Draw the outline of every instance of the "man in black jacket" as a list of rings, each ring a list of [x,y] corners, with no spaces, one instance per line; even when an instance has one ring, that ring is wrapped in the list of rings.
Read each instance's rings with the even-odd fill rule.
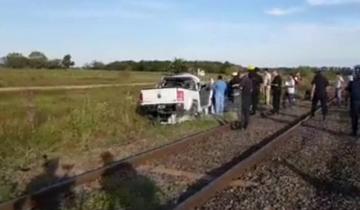
[[[354,81],[349,82],[347,89],[350,95],[350,104],[351,102],[350,108],[350,112],[352,120],[352,134],[353,136],[357,136],[358,125],[358,121],[360,114],[360,72],[356,72],[355,76]]]
[[[278,72],[275,69],[273,72],[273,80],[271,85],[271,89],[273,100],[273,111],[271,111],[275,114],[279,114],[280,109],[280,105],[282,89],[282,79]]]
[[[250,109],[252,101],[253,83],[251,79],[249,78],[249,74],[247,74],[242,77],[241,78],[240,84],[241,94],[241,128],[246,129],[247,129],[248,126],[250,121]]]
[[[255,67],[257,68],[251,69],[253,68],[249,68],[249,78],[251,79],[252,83],[252,89],[253,87],[252,96],[252,106],[251,115],[255,115],[258,108],[259,100],[261,85],[263,82],[263,78],[258,74],[259,68]]]
[[[323,121],[324,119],[325,121],[328,110],[327,109],[327,88],[329,85],[329,83],[327,79],[322,73],[321,71],[317,71],[315,76],[312,82],[313,87],[312,90],[312,103],[311,116],[314,116],[318,102],[319,102],[320,100],[322,113],[323,117]]]

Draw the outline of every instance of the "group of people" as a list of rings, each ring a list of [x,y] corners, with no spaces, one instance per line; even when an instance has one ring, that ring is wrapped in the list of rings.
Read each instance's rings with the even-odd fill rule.
[[[247,72],[240,72],[233,73],[233,78],[227,83],[220,75],[215,83],[212,85],[213,91],[213,98],[214,114],[219,115],[223,115],[225,104],[225,100],[227,97],[238,117],[241,129],[248,128],[250,116],[256,114],[258,110],[258,106],[261,93],[264,97],[264,104],[268,106],[272,103],[272,108],[271,112],[274,114],[279,114],[281,102],[282,99],[284,108],[287,103],[290,107],[295,105],[295,96],[297,92],[297,88],[301,80],[300,73],[289,75],[284,82],[282,76],[275,70],[271,72],[267,69],[264,69],[263,76],[259,74],[260,69],[249,67]],[[354,69],[353,74],[348,76],[347,85],[341,74],[337,72],[334,87],[337,106],[346,105],[350,102],[350,114],[352,121],[352,135],[357,137],[358,131],[358,121],[360,117],[360,69]],[[308,92],[308,98],[312,100],[311,112],[311,116],[314,116],[320,102],[321,108],[322,119],[325,120],[328,112],[328,93],[331,91],[327,88],[330,86],[329,80],[323,74],[319,69],[316,73],[311,83],[313,88]],[[345,99],[342,98],[345,91]]]
[[[263,75],[259,75],[260,69],[256,67],[249,67],[247,72],[238,71],[232,74],[233,78],[228,82],[225,81],[222,76],[218,76],[218,80],[213,85],[213,98],[214,114],[219,115],[223,115],[226,98],[228,98],[227,102],[231,103],[234,110],[237,114],[240,124],[240,128],[245,129],[248,127],[250,115],[254,115],[258,112],[258,107],[261,95],[264,95],[265,99],[265,105],[270,106],[272,100],[272,114],[279,114],[282,99],[284,108],[287,104],[292,107],[295,103],[295,99],[296,87],[300,79],[300,74],[289,75],[287,79],[283,82],[281,75],[275,70],[271,72],[267,69],[264,69]],[[283,89],[285,89],[285,93],[283,95]]]

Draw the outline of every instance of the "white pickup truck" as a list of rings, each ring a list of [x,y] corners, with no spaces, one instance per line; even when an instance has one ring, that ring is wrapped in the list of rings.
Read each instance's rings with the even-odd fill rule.
[[[173,124],[187,120],[200,115],[206,109],[210,106],[210,100],[212,92],[211,87],[206,85],[201,86],[199,77],[189,74],[179,74],[181,75],[169,76],[163,78],[158,88],[152,89],[141,90],[140,101],[140,109],[142,113],[150,117],[163,123]]]

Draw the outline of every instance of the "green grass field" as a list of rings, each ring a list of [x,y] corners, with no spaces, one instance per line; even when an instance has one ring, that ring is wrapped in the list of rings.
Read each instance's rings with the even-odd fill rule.
[[[130,83],[135,82],[155,82],[159,80],[161,73],[153,72],[141,72],[119,71],[107,71],[73,70],[37,70],[27,69],[23,70],[5,69],[0,69],[0,87],[28,86],[45,86],[68,85],[77,85],[100,84]]]
[[[150,121],[136,113],[138,95],[141,87],[120,87],[85,90],[35,92],[1,93],[0,99],[0,201],[21,193],[23,186],[14,183],[20,183],[22,178],[28,174],[20,169],[29,167],[33,170],[39,168],[43,162],[42,157],[45,153],[50,157],[57,157],[67,160],[80,160],[75,164],[81,164],[81,160],[95,153],[121,147],[139,141],[148,141],[149,145],[156,146],[172,141],[179,137],[217,125],[215,120],[207,119],[189,122],[174,126],[153,125]],[[120,150],[118,158],[132,155]]]

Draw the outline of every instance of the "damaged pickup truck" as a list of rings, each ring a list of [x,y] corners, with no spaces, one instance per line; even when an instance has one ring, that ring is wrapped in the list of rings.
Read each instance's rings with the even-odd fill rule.
[[[156,89],[151,89],[141,90],[140,99],[140,111],[152,119],[167,124],[173,124],[185,121],[199,116],[204,113],[206,113],[211,104],[212,88],[208,85],[201,85],[199,78],[191,74],[182,74],[178,75],[164,77]]]

